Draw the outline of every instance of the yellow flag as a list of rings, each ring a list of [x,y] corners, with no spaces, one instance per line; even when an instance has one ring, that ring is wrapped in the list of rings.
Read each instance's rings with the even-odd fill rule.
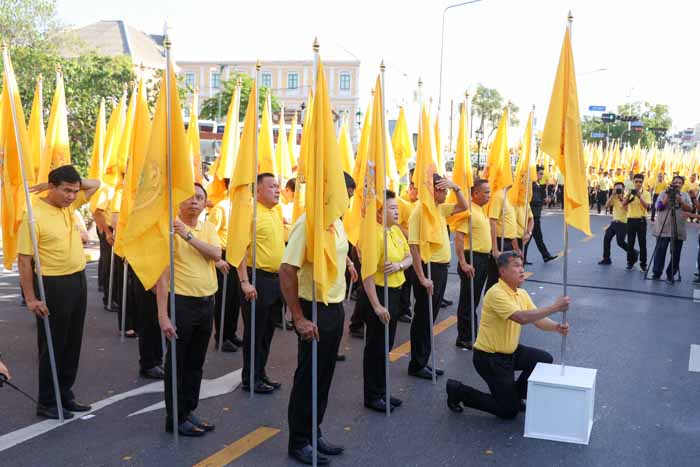
[[[240,134],[239,112],[240,106],[240,97],[241,87],[239,83],[235,88],[233,98],[229,105],[220,152],[215,161],[209,170],[209,175],[213,177],[211,182],[207,186],[208,200],[214,205],[228,196],[228,191],[224,179],[231,179],[239,146]]]
[[[131,156],[131,145],[136,105],[137,89],[135,85],[130,100],[127,109],[116,159],[116,166],[108,167],[111,173],[116,173],[116,185],[112,196],[110,209],[112,213],[119,213],[121,209],[123,194],[125,173]]]
[[[118,104],[112,111],[107,126],[107,133],[104,154],[104,173],[102,180],[107,189],[114,190],[118,182],[118,157],[120,145],[126,121],[126,92],[125,90]],[[109,196],[111,199],[111,192]]]
[[[277,168],[279,172],[277,177],[282,181],[288,180],[293,177],[292,170],[292,164],[289,155],[290,154],[287,142],[287,138],[284,117],[284,107],[282,107],[280,113],[280,122],[278,126],[278,136],[275,155]]]
[[[313,94],[310,89],[307,100],[306,111],[304,117],[304,124],[302,130],[299,158],[297,164],[297,175],[295,187],[292,221],[294,223],[301,215],[305,211],[306,185],[306,161],[310,143],[309,138],[310,124],[313,111]]]
[[[28,185],[34,184],[34,174],[24,114],[13,69],[7,49],[4,49],[4,68],[2,94],[0,100],[0,137],[2,153],[0,160],[0,170],[2,177],[2,190],[0,216],[2,230],[3,250],[3,261],[5,269],[11,269],[18,253],[18,232],[26,207],[26,203],[20,161],[22,155],[22,163]],[[16,114],[14,120],[10,101],[13,101]]]
[[[445,172],[444,157],[441,139],[439,120],[439,112],[438,112],[435,119],[434,126],[434,135],[435,141],[437,169],[438,174],[443,175]]]
[[[487,176],[492,194],[491,197],[498,196],[502,190],[512,185],[513,183],[508,142],[508,108],[505,107],[498,128],[489,152],[487,166]]]
[[[43,121],[43,90],[42,79],[41,74],[37,79],[33,100],[29,124],[28,133],[30,148],[32,163],[34,170],[34,178],[38,178],[38,173],[45,144],[45,135]]]
[[[347,118],[344,120],[339,133],[338,144],[341,156],[342,167],[344,171],[350,174],[353,170],[355,161],[353,150],[349,135]]]
[[[92,156],[89,169],[89,179],[102,181],[103,171],[103,161],[106,134],[105,111],[105,100],[101,98],[97,119],[93,145]],[[92,212],[96,210],[99,197],[94,195],[90,200],[90,207]]]
[[[187,138],[193,170],[194,178],[195,182],[199,183],[203,182],[201,150],[197,112],[198,112],[198,102],[197,93],[194,93],[191,107],[189,124],[188,122]]]
[[[39,184],[48,180],[48,173],[55,168],[65,165],[71,164],[67,116],[67,111],[62,72],[58,71],[56,74],[56,88],[54,93],[48,125],[44,150],[40,165],[38,180]]]
[[[169,216],[168,212],[169,196],[168,180],[167,135],[168,119],[170,122],[171,136],[172,191],[173,215],[177,214],[180,203],[194,195],[194,182],[178,92],[176,75],[171,65],[169,70],[170,92],[166,91],[165,74],[161,80],[148,147],[135,198],[124,233],[123,247],[126,258],[146,290],[151,289],[169,264]],[[170,111],[168,116],[166,107],[168,99]]]
[[[359,144],[352,174],[353,180],[361,181],[365,179],[365,171],[368,154],[371,129],[372,113],[372,102],[367,109],[361,131],[360,143]],[[361,190],[356,190],[354,195],[351,199],[350,206],[347,213],[343,217],[343,222],[345,231],[350,243],[354,245],[358,243],[360,234],[362,195]]]
[[[437,171],[434,158],[435,146],[432,140],[432,134],[429,116],[424,105],[421,110],[421,124],[419,130],[418,144],[416,156],[416,164],[413,179],[414,184],[418,189],[418,200],[420,204],[420,210],[419,247],[421,256],[424,261],[429,261],[432,256],[442,245],[442,226],[440,225],[438,208],[434,199],[434,185],[433,176]]]
[[[252,240],[251,233],[251,225],[253,217],[253,206],[254,200],[251,187],[257,178],[256,155],[256,137],[258,117],[257,110],[258,101],[257,96],[256,84],[254,82],[250,93],[245,118],[243,131],[233,173],[229,187],[229,198],[231,202],[231,209],[235,216],[235,222],[229,222],[226,253],[226,259],[233,267],[238,267],[246,253],[246,249]]]
[[[408,172],[408,162],[415,157],[415,151],[408,127],[404,109],[401,106],[391,142],[395,157],[398,175],[402,177]]]
[[[386,152],[384,146],[388,144],[386,137],[382,99],[382,85],[380,77],[377,77],[371,115],[371,128],[367,156],[362,164],[361,173],[358,181],[362,181],[362,188],[357,190],[353,198],[353,209],[360,210],[360,234],[356,245],[362,257],[361,275],[363,280],[377,272],[378,259],[377,228],[377,204],[383,202],[383,194],[385,187],[384,171]]]
[[[348,200],[331,111],[325,74],[322,63],[319,58],[316,72],[317,80],[310,125],[309,139],[310,143],[306,156],[304,172],[306,179],[305,207],[306,211],[306,260],[313,264],[313,279],[316,286],[317,298],[328,304],[328,292],[339,271],[336,255],[335,235],[332,229],[334,222],[340,218],[347,209]]]
[[[474,183],[469,147],[468,133],[469,134],[467,119],[466,101],[461,107],[456,149],[452,177],[452,181],[459,186],[465,195],[470,190]],[[466,210],[450,216],[447,220],[451,227],[456,230],[457,225],[470,215],[470,211]],[[451,191],[448,196],[447,203],[457,203],[457,197],[455,192]]]
[[[137,195],[138,185],[143,168],[148,148],[151,130],[151,123],[144,80],[140,79],[135,93],[136,99],[129,152],[130,156],[124,179],[121,206],[115,237],[114,252],[120,256],[124,256],[124,233]]]
[[[270,96],[268,95],[264,103],[258,142],[258,173],[270,173],[274,175],[278,175],[278,170],[276,166],[273,138],[273,134],[271,112],[271,105]]]
[[[570,31],[567,27],[564,38],[559,63],[541,143],[541,149],[553,157],[564,178],[564,212],[565,222],[590,236],[590,227],[589,210],[585,163],[583,159],[580,120],[573,56],[571,45]]]
[[[516,207],[521,207],[528,203],[532,197],[532,182],[536,180],[536,172],[535,159],[532,154],[533,116],[533,112],[530,112],[526,127],[522,145],[521,155],[516,166],[513,186],[508,193],[508,197],[512,205]],[[526,201],[526,192],[528,198]]]

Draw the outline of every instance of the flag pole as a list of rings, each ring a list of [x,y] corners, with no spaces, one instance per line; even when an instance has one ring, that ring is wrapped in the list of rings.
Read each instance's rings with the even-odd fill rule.
[[[34,255],[34,263],[40,300],[46,305],[46,297],[35,228],[35,220],[25,171],[23,150],[17,124],[17,118],[14,98],[10,80],[6,78],[7,91],[10,103],[10,109],[12,114],[16,145],[18,153],[19,163],[25,197],[30,237],[32,244]],[[60,423],[64,423],[63,407],[57,373],[57,369],[49,320],[49,316],[43,316],[42,319],[47,342],[54,392]],[[3,43],[3,57],[5,76],[9,78],[9,53],[6,44]]]
[[[258,132],[259,114],[256,109],[256,116],[254,136],[254,141],[255,155],[253,171],[254,177],[252,191],[253,214],[252,223],[252,240],[251,251],[252,255],[251,274],[252,287],[256,289],[256,260],[257,238],[256,232],[257,226],[257,185],[258,163]],[[250,328],[250,374],[249,378],[250,390],[250,398],[254,399],[255,371],[254,367],[255,361],[255,340],[256,302],[257,302],[255,294],[251,301]],[[259,98],[259,85],[261,65],[260,61],[258,60],[255,67],[256,71],[255,83],[256,89],[256,98]],[[263,106],[268,104],[265,98]]]
[[[507,199],[507,189],[505,186],[503,189],[503,199],[500,219],[502,224],[502,231],[500,249],[501,254],[504,250],[505,234],[505,206]],[[509,117],[508,112],[510,106],[510,102],[509,100],[505,110],[507,118]],[[508,170],[511,170],[510,157],[509,153],[508,164]],[[507,133],[507,126],[506,131]],[[505,149],[508,150],[508,148]]]
[[[121,323],[121,327],[120,341],[123,345],[125,337],[126,313],[126,297],[127,291],[128,271],[129,267],[124,258],[123,265],[123,276],[121,310],[121,318],[120,316]]]
[[[467,188],[466,190],[469,211],[470,215],[468,219],[469,245],[470,266],[474,267],[473,244],[473,232],[472,205],[471,188]],[[470,315],[471,331],[472,345],[476,341],[475,328],[475,318],[476,316],[474,290],[474,274],[469,278],[470,282]],[[465,92],[464,110],[465,114],[465,120],[469,118],[469,96],[468,92]],[[467,146],[467,159],[466,163],[471,166],[471,159],[468,144]],[[468,131],[469,123],[468,121],[467,128],[459,129],[465,131],[468,136],[469,132]]]
[[[116,233],[116,228],[112,228],[113,232],[113,243],[110,248],[110,263],[108,293],[107,306],[110,311],[112,311],[112,298],[113,290],[114,268],[115,259],[114,246],[114,237],[115,239],[114,233]]]
[[[563,218],[564,224],[564,236],[563,259],[563,295],[567,296],[568,274],[568,226],[566,222],[566,197],[564,192],[563,197],[562,204],[564,208],[564,214]],[[561,348],[561,374],[564,375],[565,369],[566,335],[562,335]],[[567,26],[571,35],[573,16],[570,10],[567,19]],[[567,310],[562,311],[562,325],[567,324]]]
[[[316,339],[312,339],[312,463],[313,467],[318,466],[318,372],[318,344]],[[320,46],[316,37],[312,46],[314,54],[314,59],[313,80],[314,92],[317,91],[319,52]],[[317,305],[315,279],[312,272],[312,321],[315,327],[317,327]]]
[[[170,289],[169,300],[171,319],[176,327],[175,278],[174,253],[173,177],[172,154],[172,141],[170,89],[171,85],[170,80],[171,57],[170,52],[171,46],[171,42],[167,32],[167,24],[166,26],[164,44],[166,59],[165,81],[166,103],[166,122],[167,126],[166,139],[166,153],[167,167],[168,199],[169,237]],[[176,444],[178,440],[178,409],[177,370],[176,335],[170,338],[171,350],[172,401],[173,413],[173,432]]]
[[[527,171],[526,178],[524,207],[525,211],[525,215],[523,227],[522,244],[523,263],[525,263],[525,247],[526,247],[524,239],[528,223],[528,211],[529,199],[531,184],[530,172],[531,170],[531,158],[533,157],[534,131],[534,118],[535,106],[533,103],[531,115],[532,115],[530,134],[530,146],[528,149],[530,152],[527,162],[526,171]]]
[[[382,59],[380,66],[381,81],[380,81],[382,102],[381,103],[382,117],[381,115],[383,172],[382,174],[383,186],[382,194],[383,198],[382,220],[384,263],[388,261],[387,208],[386,180],[387,176],[387,161],[385,121],[386,116],[385,103],[385,71],[386,67]],[[384,329],[385,371],[385,398],[386,416],[390,417],[391,407],[389,365],[389,328],[391,319],[391,315],[389,319],[385,324]],[[383,296],[385,308],[388,312],[390,308],[389,303],[388,275],[384,268],[384,277]],[[365,329],[365,338],[367,333]]]

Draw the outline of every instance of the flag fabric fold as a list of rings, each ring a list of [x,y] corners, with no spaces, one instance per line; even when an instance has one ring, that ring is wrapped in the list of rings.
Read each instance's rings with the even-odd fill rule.
[[[434,199],[434,185],[433,176],[437,171],[434,154],[435,150],[435,145],[432,139],[432,133],[429,115],[423,105],[421,112],[421,123],[419,131],[418,146],[416,156],[416,164],[413,179],[414,184],[418,189],[418,199],[420,212],[419,237],[419,246],[420,254],[424,261],[429,261],[434,252],[438,251],[442,244],[442,227],[439,220],[440,213]]]
[[[43,154],[40,163],[38,179],[39,184],[48,180],[48,173],[55,168],[71,163],[66,101],[64,87],[63,75],[61,71],[57,71],[56,76],[56,86],[52,102],[51,111],[47,128],[45,144]]]

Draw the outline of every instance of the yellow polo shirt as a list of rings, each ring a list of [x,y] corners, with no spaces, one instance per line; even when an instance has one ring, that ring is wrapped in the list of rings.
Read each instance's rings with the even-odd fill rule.
[[[690,182],[686,182],[683,186],[681,190],[681,192],[686,192],[686,193],[692,190],[696,192],[697,194],[699,184],[696,182],[694,183]]]
[[[612,204],[613,208],[613,220],[621,222],[626,223],[627,219],[627,211],[620,200],[613,194]]]
[[[516,238],[523,238],[525,231],[525,213],[527,208],[527,216],[528,220],[533,219],[533,214],[530,205],[526,203],[524,206],[520,207],[514,208],[516,215],[516,223],[517,227],[516,234]]]
[[[647,211],[641,204],[639,196],[635,196],[635,197],[627,206],[627,219],[632,219],[645,218]],[[645,203],[650,204],[651,202],[651,194],[647,191],[642,191],[640,196]]]
[[[409,225],[409,220],[411,215],[417,204],[417,202],[413,202],[408,199],[397,198],[399,211],[399,216],[398,223],[404,228],[408,231]],[[405,196],[408,196],[407,192]]]
[[[491,237],[490,224],[489,220],[484,211],[484,207],[472,203],[471,215],[472,223],[472,237],[473,235],[472,245],[473,251],[479,253],[490,253],[492,245]],[[469,250],[469,219],[467,218],[460,223],[457,230],[465,235],[464,246],[464,250]]]
[[[384,260],[384,238],[382,224],[377,224],[378,260],[377,271],[374,276],[376,286],[384,286],[384,275],[383,273],[385,260],[392,263],[399,263],[410,253],[408,242],[398,226],[395,225],[388,229],[387,236],[388,259]],[[388,275],[388,287],[394,288],[400,287],[405,281],[405,276],[403,270]]]
[[[75,210],[87,202],[84,191],[80,190],[72,205],[66,208],[59,208],[51,205],[42,198],[37,198],[33,204],[34,223],[41,267],[42,276],[61,276],[75,273],[84,270],[86,265],[86,260],[79,228],[73,217]],[[34,250],[29,229],[29,219],[25,211],[19,230],[18,253],[22,255],[34,255]]]
[[[613,186],[612,182],[609,177],[603,177],[599,179],[598,184],[599,190],[604,191],[609,191],[612,187]]]
[[[445,203],[438,206],[438,220],[442,237],[440,249],[433,254],[429,261],[436,263],[449,263],[451,259],[451,250],[448,230],[447,229],[446,217],[450,216],[454,210],[455,204],[449,204]],[[420,219],[422,208],[421,204],[417,204],[409,220],[409,244],[418,246],[420,238]],[[424,257],[422,262],[426,262]]]
[[[624,174],[617,175],[616,173],[613,178],[614,183],[622,183],[624,184],[626,177]]]
[[[496,220],[496,236],[511,239],[516,238],[517,234],[517,228],[515,210],[507,197],[501,192],[499,193],[492,194],[488,207],[488,214],[490,219]],[[503,206],[504,199],[505,197],[505,209]]]
[[[483,303],[482,314],[477,337],[474,347],[482,352],[512,354],[518,346],[521,329],[521,325],[509,319],[515,312],[520,311],[534,310],[536,307],[529,295],[524,289],[519,288],[514,292],[503,280],[499,279],[497,283],[486,292]]]
[[[179,235],[175,234],[174,238],[175,242],[175,254],[174,258],[175,272],[175,291],[176,295],[195,297],[206,297],[215,294],[218,287],[214,261],[207,259],[193,246]],[[216,247],[220,246],[220,241],[214,226],[209,222],[197,221],[197,225],[190,230],[195,238]]]
[[[225,198],[217,203],[210,211],[207,217],[207,221],[211,223],[219,238],[220,247],[225,250],[227,245],[228,227],[229,222],[228,219],[230,208],[230,202],[228,198]]]
[[[294,225],[290,234],[287,246],[283,254],[282,262],[298,268],[299,297],[308,301],[312,301],[312,280],[313,264],[306,261],[306,213],[303,213]],[[341,303],[345,299],[346,285],[345,279],[346,261],[349,246],[347,238],[344,230],[342,221],[338,218],[332,226],[335,238],[336,253],[337,275],[328,292],[328,303],[332,304]],[[318,295],[317,300],[322,299]]]
[[[664,181],[665,182],[657,182],[654,186],[654,194],[659,194],[663,192],[669,187],[669,183]]]
[[[272,273],[277,273],[281,264],[285,249],[285,239],[283,219],[277,205],[270,209],[258,202],[257,207],[256,240],[256,268]],[[248,249],[247,265],[252,265],[252,260],[251,245]]]

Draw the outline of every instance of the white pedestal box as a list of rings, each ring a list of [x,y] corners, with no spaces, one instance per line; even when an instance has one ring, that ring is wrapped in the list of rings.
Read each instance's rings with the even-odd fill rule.
[[[597,370],[577,367],[567,366],[562,376],[561,365],[538,363],[528,381],[528,393],[524,436],[526,437],[581,444],[588,444],[593,422]]]

